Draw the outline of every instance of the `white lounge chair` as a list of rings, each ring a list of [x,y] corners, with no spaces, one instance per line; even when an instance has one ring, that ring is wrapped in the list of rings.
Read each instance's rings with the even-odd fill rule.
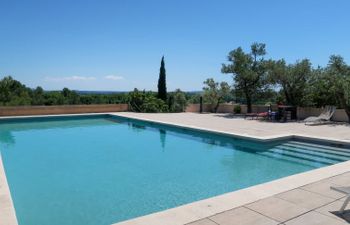
[[[333,116],[335,112],[336,108],[335,106],[326,106],[324,110],[322,112],[318,117],[309,117],[304,120],[306,126],[307,125],[319,125],[324,124],[330,122],[330,121]]]
[[[333,190],[341,193],[346,195],[346,198],[339,212],[342,214],[344,211],[350,200],[350,186],[346,186],[348,187],[329,187]]]

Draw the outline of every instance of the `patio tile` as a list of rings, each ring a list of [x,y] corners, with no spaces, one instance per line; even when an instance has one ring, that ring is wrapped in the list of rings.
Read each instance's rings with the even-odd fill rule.
[[[197,221],[187,224],[188,225],[216,225],[218,224],[208,219],[203,219],[198,221]]]
[[[210,219],[220,225],[272,225],[276,225],[280,223],[253,211],[249,209],[242,207],[234,209],[224,212],[214,216],[210,217]]]
[[[340,175],[330,178],[329,177],[329,182],[330,182],[334,184],[348,186],[350,185],[350,174],[349,172],[347,173],[343,173],[345,174]]]
[[[301,207],[311,210],[322,206],[333,201],[334,201],[334,199],[324,196],[298,188],[293,190],[276,195],[276,197],[280,198],[293,203]]]
[[[346,210],[344,212],[341,216],[336,215],[343,203],[343,201],[336,201],[315,210],[316,211],[325,215],[343,222],[345,221],[350,222],[350,206],[347,206]]]
[[[348,223],[342,222],[340,221],[324,215],[316,212],[312,211],[301,216],[286,222],[285,221],[285,225],[343,225]]]
[[[295,204],[279,198],[274,197],[270,197],[256,202],[248,205],[246,205],[246,207],[271,218],[281,222],[286,221],[305,213],[310,210],[299,206]]]
[[[326,179],[326,180],[314,183],[301,187],[301,189],[302,189],[319,194],[325,196],[335,199],[339,199],[345,196],[345,195],[330,189],[331,186],[336,186],[328,179]]]

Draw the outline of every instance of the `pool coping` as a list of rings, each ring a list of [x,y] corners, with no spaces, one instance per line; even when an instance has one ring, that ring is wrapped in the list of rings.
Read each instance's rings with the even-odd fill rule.
[[[18,223],[15,210],[10,191],[6,176],[5,171],[2,160],[1,151],[0,154],[0,219],[0,225],[18,225]]]
[[[285,177],[239,190],[231,192],[183,205],[173,208],[120,222],[112,224],[115,225],[165,225],[183,225],[189,223],[235,208],[287,191],[324,179],[345,173],[350,171],[350,160],[344,162],[297,174]],[[92,113],[70,114],[37,115],[23,116],[12,116],[0,117],[0,121],[8,119],[51,117],[77,116],[96,115],[108,115],[122,117],[128,119],[136,120],[193,130],[252,140],[265,142],[295,138],[303,140],[310,140],[329,143],[350,145],[350,141],[346,140],[294,134],[288,134],[265,136],[264,137],[245,134],[240,134],[182,124],[167,122],[144,118],[112,112],[104,113]],[[2,218],[0,225],[18,225],[15,210],[8,185],[4,168],[2,163],[1,152],[0,153],[0,218]],[[2,196],[2,186],[5,192]]]

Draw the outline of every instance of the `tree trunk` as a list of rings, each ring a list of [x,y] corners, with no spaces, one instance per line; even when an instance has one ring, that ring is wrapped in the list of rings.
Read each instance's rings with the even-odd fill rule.
[[[251,98],[247,93],[246,95],[247,107],[247,111],[248,113],[252,113],[252,105]]]
[[[214,111],[216,114],[219,107],[221,99],[220,97],[217,101],[217,103],[215,107],[214,106]]]
[[[350,123],[350,108],[345,108],[345,111],[348,117],[348,123]]]

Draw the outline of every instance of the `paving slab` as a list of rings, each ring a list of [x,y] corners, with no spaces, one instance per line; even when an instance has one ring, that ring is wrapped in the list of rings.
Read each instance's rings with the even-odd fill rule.
[[[218,225],[218,224],[208,219],[201,219],[203,220],[196,221],[192,223],[186,224],[189,225]]]
[[[334,201],[334,199],[321,195],[311,192],[299,188],[276,195],[276,197],[280,198],[293,203],[301,207],[311,210],[322,206]]]
[[[317,212],[311,211],[311,212],[301,215],[301,216],[286,222],[285,221],[285,225],[343,225],[348,224],[348,223],[337,220]]]
[[[337,184],[339,186],[350,186],[350,173],[348,173],[350,172],[339,175],[335,177],[330,178],[329,181],[330,183]]]
[[[343,214],[340,214],[339,211],[344,202],[345,201],[336,201],[324,206],[317,209],[315,209],[315,211],[343,222],[345,221],[350,222],[350,209],[349,204],[346,208],[346,209]]]
[[[272,225],[276,225],[280,223],[260,214],[249,209],[242,207],[238,207],[240,208],[233,209],[219,214],[214,216],[210,217],[210,219],[220,225]]]
[[[282,222],[289,220],[296,217],[309,211],[308,209],[299,206],[295,204],[279,198],[274,197],[271,197],[267,198],[245,206],[246,207],[275,220]]]
[[[345,195],[336,191],[330,189],[331,186],[337,186],[329,180],[325,180],[325,181],[316,182],[305,186],[302,186],[301,189],[309,191],[315,193],[325,196],[335,199],[339,199],[345,196]]]
[[[123,112],[113,113],[113,114],[123,116],[142,119],[158,121],[166,123],[179,124],[187,126],[198,127],[206,129],[217,130],[236,134],[252,136],[265,137],[279,135],[287,135],[294,134],[302,136],[310,136],[325,139],[333,139],[350,142],[350,127],[347,123],[339,124],[331,124],[319,126],[307,126],[301,122],[276,123],[272,122],[256,120],[246,120],[242,118],[233,117],[232,114],[216,114],[212,113],[210,114],[188,113],[141,113]]]

